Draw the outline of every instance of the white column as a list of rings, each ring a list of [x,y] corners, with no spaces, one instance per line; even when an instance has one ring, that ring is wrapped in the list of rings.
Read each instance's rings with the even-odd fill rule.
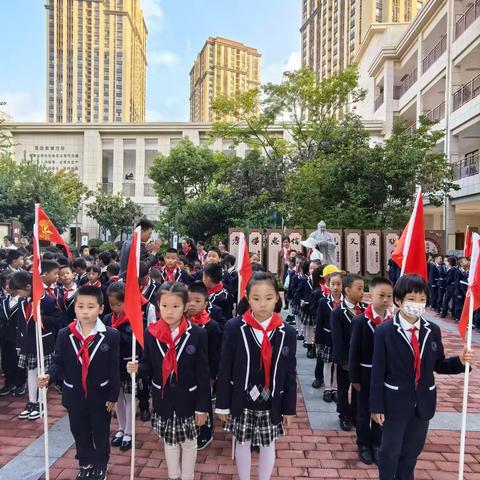
[[[124,161],[123,140],[121,137],[114,137],[113,154],[113,191],[114,193],[123,191],[123,165]]]
[[[145,137],[137,137],[136,141],[135,178],[135,197],[144,197],[144,185],[145,163]]]
[[[385,118],[384,122],[385,136],[388,138],[391,134],[393,126],[394,110],[394,64],[393,60],[386,60],[384,66],[384,100]]]

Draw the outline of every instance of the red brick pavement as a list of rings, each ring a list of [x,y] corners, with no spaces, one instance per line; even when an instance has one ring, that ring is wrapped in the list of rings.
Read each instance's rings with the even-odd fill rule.
[[[292,427],[288,429],[288,435],[277,442],[277,458],[272,478],[348,479],[355,480],[378,478],[376,468],[367,466],[357,460],[354,434],[340,431],[314,430],[310,428],[302,395],[299,392],[297,416]],[[459,443],[459,432],[434,430],[429,433],[426,445],[417,465],[416,480],[455,480],[457,476]],[[11,460],[22,449],[42,433],[42,423],[16,420],[16,416],[24,405],[25,399],[13,401],[8,397],[0,399],[0,466]],[[231,459],[231,438],[216,425],[213,443],[206,450],[199,452],[195,478],[203,480],[232,480],[237,478],[235,466]],[[152,432],[148,423],[137,422],[137,454],[135,476],[139,479],[168,478],[162,445]],[[461,411],[462,377],[437,376],[438,390],[438,411]],[[480,480],[480,432],[467,432],[465,480]],[[51,467],[51,479],[74,479],[77,471],[77,463],[74,457],[74,448],[70,449]],[[130,452],[123,453],[113,448],[109,470],[109,480],[129,480]],[[480,413],[480,367],[472,372],[471,378],[472,384],[469,407],[470,412]],[[59,403],[58,392],[49,391],[50,425],[63,416],[63,410]],[[443,331],[443,339],[447,356],[461,350],[461,342],[454,334]],[[112,420],[112,433],[116,426],[116,420]],[[254,465],[257,458],[254,453]]]

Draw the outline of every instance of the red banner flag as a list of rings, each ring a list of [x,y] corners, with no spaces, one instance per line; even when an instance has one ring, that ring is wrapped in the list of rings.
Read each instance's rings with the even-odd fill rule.
[[[33,317],[35,321],[39,321],[41,325],[40,310],[40,301],[44,294],[43,282],[41,278],[41,268],[39,242],[40,230],[39,224],[40,212],[41,208],[40,204],[35,204],[35,220],[33,234],[33,254],[32,275],[33,279],[32,292],[32,303]]]
[[[140,255],[140,242],[141,228],[137,227],[134,232],[130,249],[127,268],[126,277],[124,311],[131,325],[132,330],[139,344],[143,347],[144,344],[143,329],[142,296],[139,285],[138,278]]]
[[[392,254],[392,258],[401,269],[401,274],[416,274],[421,276],[428,282],[424,225],[424,214],[422,193],[420,189],[417,195],[414,208],[411,217],[400,238],[395,249]]]
[[[464,250],[463,256],[470,258],[472,255],[472,247],[473,247],[471,234],[469,226],[467,225],[465,233]]]
[[[239,283],[238,302],[245,296],[246,292],[246,287],[248,282],[252,275],[252,268],[245,236],[242,231],[239,235],[240,239],[239,244],[238,257],[237,262],[237,266],[239,278]]]
[[[66,250],[68,258],[71,258],[72,256],[70,249],[67,243],[61,236],[41,206],[38,204],[38,223],[37,221],[38,229],[38,240],[49,241],[58,244],[63,245]]]

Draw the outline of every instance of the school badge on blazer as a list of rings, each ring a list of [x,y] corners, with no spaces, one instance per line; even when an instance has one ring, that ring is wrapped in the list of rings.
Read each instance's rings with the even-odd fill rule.
[[[196,347],[193,345],[188,345],[186,348],[186,353],[190,355],[191,355],[195,354],[196,350]]]
[[[290,350],[289,346],[285,346],[283,347],[281,352],[283,356],[288,356],[290,351]]]
[[[103,352],[108,352],[110,348],[108,344],[104,343],[103,342],[101,346],[100,344],[100,351]]]

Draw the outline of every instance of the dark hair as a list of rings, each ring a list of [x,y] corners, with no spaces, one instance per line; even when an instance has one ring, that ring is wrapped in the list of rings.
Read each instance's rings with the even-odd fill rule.
[[[310,260],[305,260],[302,264],[302,266],[301,266],[303,274],[308,275],[309,271],[309,269],[311,262]]]
[[[67,268],[72,271],[73,271],[71,266],[69,262],[65,263],[67,264],[62,264],[64,263],[59,264],[59,269],[61,270]]]
[[[87,245],[81,245],[79,249],[79,253],[82,254],[85,249],[89,249],[90,251],[90,247]]]
[[[0,289],[5,288],[8,282],[11,286],[11,279],[14,274],[14,272],[11,272],[7,270],[3,270],[0,274]],[[16,272],[19,273],[21,272]],[[0,294],[2,293],[1,291]]]
[[[14,260],[15,260],[23,256],[21,252],[17,249],[17,250],[10,249],[12,250],[9,250],[6,256],[6,261],[9,266]]]
[[[252,287],[256,284],[261,282],[265,282],[270,283],[277,293],[278,291],[276,278],[269,272],[258,271],[253,273],[247,284],[246,288],[246,292],[247,296],[248,296]]]
[[[140,261],[139,264],[139,273],[138,277],[141,278],[143,278],[147,276],[149,272],[149,268],[145,261]]]
[[[86,263],[88,261],[90,262],[94,262],[94,257],[91,255],[87,255],[83,257]]]
[[[212,245],[214,246],[209,246],[207,252],[208,254],[208,252],[213,251],[217,253],[220,258],[221,258],[221,254],[220,249],[216,246]]]
[[[108,297],[112,296],[114,297],[119,301],[123,302],[125,298],[125,284],[122,282],[115,282],[111,284],[110,284],[108,288],[107,289],[106,294]]]
[[[388,279],[383,277],[378,276],[371,279],[369,287],[370,287],[370,290],[380,285],[387,285],[391,287],[393,287],[393,286],[392,282]]]
[[[185,265],[189,263],[189,261],[187,257],[183,255],[179,255],[179,261],[180,261]]]
[[[264,272],[266,271],[265,267],[261,264],[256,262],[251,263],[253,273],[254,272],[260,271]]]
[[[283,236],[282,238],[282,242],[285,241],[289,241],[290,243],[290,238],[287,236]]]
[[[226,249],[228,246],[228,241],[227,239],[223,239],[218,242],[221,243]]]
[[[46,250],[43,254],[42,259],[45,260],[55,260],[57,257],[57,253],[53,252],[51,251],[53,250]]]
[[[41,273],[42,275],[50,272],[61,267],[59,265],[56,261],[50,260],[42,260],[41,263]]]
[[[73,261],[72,265],[73,269],[75,269],[79,268],[83,270],[86,270],[86,262],[84,258],[77,258]]]
[[[92,265],[87,268],[87,272],[95,272],[99,274],[101,274],[101,268],[99,266],[95,265]]]
[[[68,258],[63,255],[58,255],[56,260],[57,262],[61,267],[66,266],[70,266],[70,262],[69,262]]]
[[[102,262],[106,267],[110,262],[111,260],[111,255],[110,253],[105,251],[105,252],[100,253],[98,257]]]
[[[449,264],[453,267],[457,265],[457,258],[454,256],[449,256],[447,260]]]
[[[423,277],[413,274],[408,274],[400,277],[395,284],[394,290],[393,292],[394,300],[398,300],[403,301],[406,295],[410,293],[424,293],[428,296],[428,287]]]
[[[9,235],[7,235],[3,237],[4,241],[6,239],[10,241],[12,243],[14,243],[14,239],[13,236]]]
[[[191,293],[198,293],[204,296],[205,301],[208,301],[209,297],[208,293],[208,289],[202,281],[195,281],[188,286],[188,292]]]
[[[229,253],[224,256],[223,260],[225,264],[230,266],[231,267],[235,265],[236,261],[236,257],[233,255]]]
[[[143,231],[151,229],[153,230],[154,226],[152,222],[149,220],[145,218],[143,218],[137,223],[136,227],[140,226]]]
[[[322,273],[322,269],[320,268],[316,268],[312,273],[312,281],[313,287],[314,289],[320,286],[324,281],[324,280],[321,274]]]
[[[149,271],[152,278],[154,277],[159,278],[161,275],[161,271],[159,269],[152,267],[151,267]]]
[[[118,263],[111,263],[107,265],[107,272],[115,276],[116,276],[119,274],[120,270]]]
[[[340,277],[342,281],[342,287],[343,285],[343,274],[340,272],[334,272],[328,276],[330,280],[335,277]]]
[[[119,260],[119,257],[118,252],[115,251],[115,250],[111,250],[109,251],[111,258],[111,260],[115,261],[115,262]]]
[[[28,285],[32,285],[32,276],[29,272],[23,271],[16,272],[5,280],[9,280],[9,284],[11,291],[20,289],[25,290]]]
[[[91,285],[87,285],[85,284],[78,289],[76,293],[75,300],[75,304],[78,300],[79,296],[86,296],[95,297],[96,300],[99,305],[103,305],[103,294],[101,289]]]
[[[344,292],[346,288],[351,288],[354,282],[358,280],[362,280],[363,282],[363,277],[357,274],[348,274],[343,277],[342,282]]]
[[[205,244],[205,242],[199,240],[195,243],[198,245],[204,246]]]
[[[178,255],[178,250],[174,248],[168,248],[165,253],[165,255],[168,253],[174,253]]]
[[[186,305],[188,301],[188,290],[187,286],[180,282],[165,282],[161,287],[158,292],[158,304],[160,304],[161,299],[162,295],[169,293],[177,295],[181,298],[184,305]]]
[[[204,275],[211,279],[215,284],[219,283],[222,279],[223,271],[223,269],[221,265],[216,263],[211,263],[213,264],[207,264],[204,269],[203,271],[203,275]]]

